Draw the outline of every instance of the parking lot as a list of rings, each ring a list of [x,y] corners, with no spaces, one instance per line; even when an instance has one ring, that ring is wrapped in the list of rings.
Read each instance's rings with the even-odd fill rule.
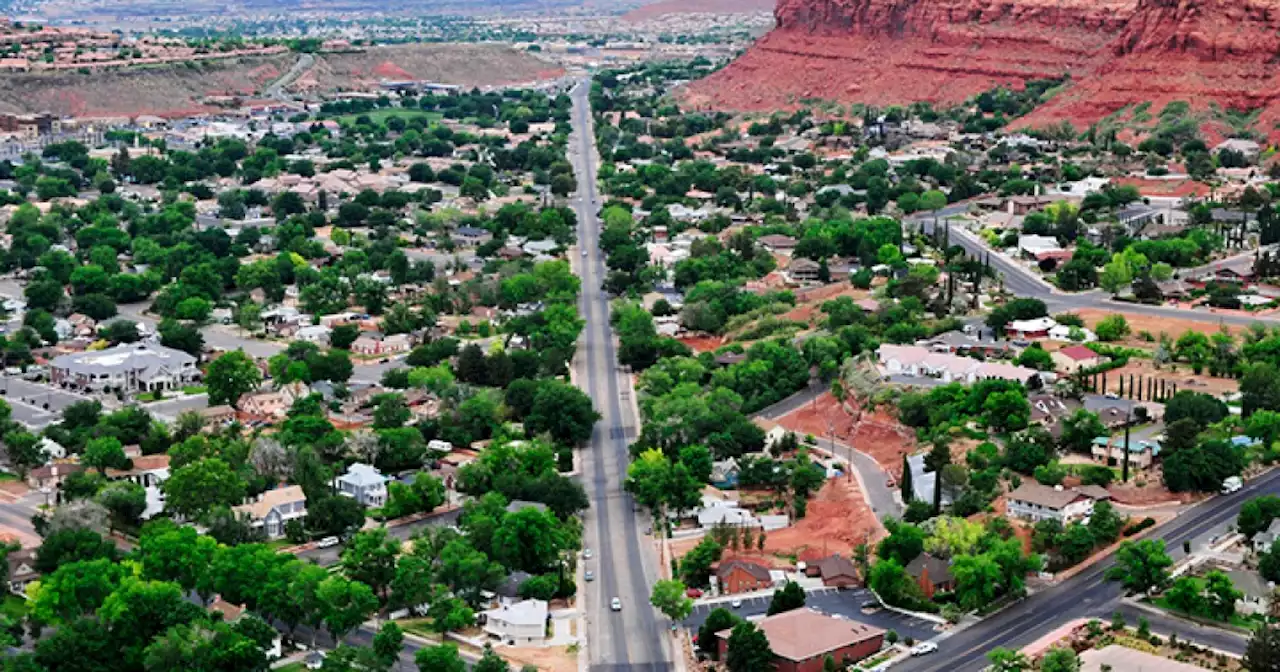
[[[937,637],[936,623],[886,609],[880,609],[870,613],[863,613],[862,604],[875,600],[874,594],[865,589],[840,590],[833,588],[824,588],[806,592],[806,606],[820,612],[894,631],[903,639],[911,637],[918,641],[924,641]],[[700,627],[712,610],[723,607],[741,617],[755,620],[766,615],[772,596],[757,596],[743,599],[740,607],[734,609],[729,601],[712,604],[696,605],[691,615],[683,622],[685,627],[695,631]]]
[[[0,380],[0,399],[4,399],[13,408],[13,418],[33,428],[39,429],[56,421],[63,409],[77,402],[86,400],[88,397],[45,384],[26,381],[16,376],[2,376]]]

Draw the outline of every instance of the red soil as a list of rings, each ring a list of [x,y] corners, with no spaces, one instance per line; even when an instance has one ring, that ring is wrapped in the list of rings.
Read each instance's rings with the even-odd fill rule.
[[[1280,119],[1280,69],[1271,56],[1280,50],[1280,13],[1277,0],[1099,0],[1016,0],[996,4],[973,0],[781,0],[775,14],[779,26],[728,67],[689,87],[689,106],[753,110],[795,107],[812,98],[885,105],[922,100],[949,105],[996,86],[1071,74],[1071,84],[1017,125],[1043,126],[1069,120],[1078,129],[1134,103],[1151,101],[1153,112],[1178,99],[1205,111],[1212,102],[1224,109],[1264,109],[1256,126],[1261,132],[1280,137],[1273,124]]]
[[[372,72],[373,75],[381,78],[404,81],[413,79],[413,75],[394,63],[389,61],[385,61],[375,66]]]
[[[712,352],[725,344],[723,337],[709,336],[682,336],[677,339],[692,349],[697,353],[706,352]]]
[[[808,503],[805,517],[788,528],[767,533],[765,551],[777,555],[797,555],[809,549],[815,549],[827,554],[838,552],[847,554],[859,543],[873,543],[885,534],[883,526],[867,505],[855,479],[834,479],[827,482]]]
[[[832,434],[839,441],[871,456],[886,471],[896,479],[901,478],[902,456],[915,450],[914,433],[900,424],[896,419],[884,412],[869,413],[863,412],[860,422],[829,393],[824,393],[813,402],[780,418],[778,424],[801,435],[811,434],[823,440]]]

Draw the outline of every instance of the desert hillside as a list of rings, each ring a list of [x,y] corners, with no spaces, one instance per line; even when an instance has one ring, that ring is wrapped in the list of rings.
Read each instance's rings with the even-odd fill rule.
[[[228,95],[251,100],[293,66],[298,56],[289,54],[262,58],[246,58],[186,65],[101,71],[86,75],[72,70],[55,73],[6,73],[0,76],[0,113],[48,112],[70,116],[107,116],[148,114],[174,117],[216,110],[206,99]],[[316,55],[314,64],[293,83],[294,90],[317,94],[376,87],[381,80],[411,79],[472,86],[518,83],[559,75],[557,67],[535,56],[500,45],[450,44],[422,44],[371,48],[364,52]]]
[[[1280,1],[1267,0],[1015,0],[997,3],[983,0],[780,0],[775,12],[777,27],[729,67],[690,87],[689,100],[695,106],[724,106],[741,109],[765,109],[794,106],[808,98],[886,104],[924,100],[951,104],[994,86],[1069,74],[1072,84],[1023,123],[1040,125],[1066,120],[1084,126],[1127,106],[1148,101],[1158,106],[1173,100],[1237,109],[1263,109],[1257,126],[1269,133],[1280,114],[1280,67],[1274,60],[1280,45]]]

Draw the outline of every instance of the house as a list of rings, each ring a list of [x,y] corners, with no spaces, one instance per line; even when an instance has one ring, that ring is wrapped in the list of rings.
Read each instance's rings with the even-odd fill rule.
[[[329,327],[324,325],[309,325],[299,328],[294,335],[294,339],[311,343],[320,344],[328,344],[333,330]]]
[[[368,507],[382,507],[387,501],[387,479],[375,467],[361,463],[354,463],[348,468],[346,473],[334,479],[334,487],[340,495],[353,498],[362,505]]]
[[[1247,615],[1256,614],[1266,614],[1273,590],[1266,580],[1255,570],[1240,568],[1229,568],[1224,571],[1230,579],[1234,587],[1242,593],[1242,597],[1235,602],[1237,612]]]
[[[278,391],[263,391],[243,394],[237,402],[238,408],[247,415],[263,418],[283,418],[291,405]]]
[[[1225,261],[1214,265],[1214,269],[1212,273],[1212,279],[1216,281],[1246,285],[1250,283],[1255,279],[1254,260],[1250,258],[1244,258]]]
[[[739,465],[735,458],[731,457],[727,459],[713,462],[710,479],[710,483],[717,488],[722,489],[734,489],[738,486],[739,470]]]
[[[1047,337],[1050,340],[1064,342],[1077,342],[1086,343],[1093,342],[1097,340],[1096,334],[1088,329],[1064,324],[1058,324],[1050,328]]]
[[[917,341],[916,345],[927,348],[935,352],[963,355],[976,352],[988,357],[997,357],[1011,354],[1012,347],[1007,341],[984,341],[956,330],[946,332],[925,340]]]
[[[850,559],[837,553],[822,559],[812,566],[816,566],[816,575],[822,577],[823,586],[841,588],[851,588],[861,585],[861,581],[857,567]]]
[[[247,514],[252,528],[261,528],[269,539],[275,539],[284,536],[286,523],[306,517],[306,498],[301,487],[295,485],[268,491],[258,496],[255,501],[233,508],[238,513]]]
[[[492,240],[492,233],[485,229],[476,227],[463,226],[457,228],[451,236],[452,240],[460,246],[467,247],[473,247],[483,245]]]
[[[504,605],[482,612],[484,623],[483,630],[491,637],[512,646],[531,645],[542,645],[546,639],[548,612],[548,602],[541,600],[530,599]]]
[[[170,456],[164,453],[156,455],[139,455],[131,459],[131,469],[123,470],[108,468],[105,473],[106,478],[111,481],[126,480],[144,487],[146,506],[140,517],[145,521],[164,511],[164,495],[162,489],[163,482],[169,479],[169,471]]]
[[[1108,436],[1095,438],[1091,447],[1091,456],[1097,461],[1112,466],[1118,466],[1123,463],[1125,447],[1123,437],[1113,440]],[[1128,444],[1129,462],[1131,468],[1146,469],[1150,467],[1160,452],[1160,444],[1155,440],[1134,440]]]
[[[716,575],[721,594],[733,594],[767,589],[773,586],[773,580],[769,569],[760,564],[744,560],[729,560],[720,564],[716,571]]]
[[[1220,143],[1212,149],[1215,154],[1225,151],[1232,151],[1241,153],[1247,159],[1251,161],[1256,160],[1259,155],[1261,148],[1258,142],[1252,140],[1237,138],[1230,138]]]
[[[1073,373],[1082,369],[1091,369],[1103,363],[1103,357],[1096,352],[1082,345],[1073,345],[1051,353],[1051,358],[1055,365],[1055,370],[1066,373]]]
[[[794,238],[780,234],[772,234],[763,236],[756,240],[765,250],[771,253],[790,253],[795,247],[797,242]]]
[[[1056,321],[1048,317],[1042,317],[1029,320],[1014,320],[1006,325],[1006,332],[1009,337],[1022,339],[1044,338],[1049,336],[1050,330],[1059,325]]]
[[[787,273],[790,279],[794,282],[816,282],[820,280],[821,265],[819,263],[807,258],[802,257],[798,257],[791,260],[787,268]]]
[[[314,670],[322,669],[326,655],[323,651],[316,650],[307,653],[304,659],[304,663],[307,669]]]
[[[1252,542],[1255,552],[1261,552],[1269,550],[1280,535],[1280,518],[1274,518],[1267,529],[1255,535]]]
[[[222,617],[222,621],[229,624],[234,624],[242,618],[247,611],[243,606],[228,602],[218,594],[209,606],[209,611],[219,613]],[[282,653],[282,637],[277,634],[273,639],[271,646],[264,651],[269,661],[279,658]]]
[[[218,405],[200,409],[199,414],[207,425],[229,424],[237,418],[236,410],[228,405]]]
[[[1130,235],[1134,235],[1143,229],[1149,223],[1159,224],[1162,220],[1162,216],[1158,210],[1145,204],[1135,203],[1117,212],[1117,218],[1120,224],[1126,228]]]
[[[1048,487],[1028,478],[1016,489],[1006,496],[1008,515],[1036,522],[1049,519],[1057,520],[1063,524],[1086,517],[1092,513],[1094,498],[1078,489],[1060,486]]]
[[[8,586],[9,592],[20,597],[25,597],[27,586],[40,579],[40,573],[35,570],[36,549],[21,549],[9,553],[6,557],[8,568]]]
[[[765,634],[774,657],[773,669],[777,672],[822,672],[827,658],[832,658],[838,665],[845,666],[879,652],[883,646],[885,631],[867,624],[823,614],[808,608],[801,608],[766,617],[755,623],[756,627]],[[731,628],[716,633],[721,661],[726,659]]]
[[[129,392],[142,392],[178,389],[199,379],[201,375],[196,358],[182,351],[162,346],[139,342],[121,345],[98,351],[88,351],[64,355],[54,358],[49,365],[51,383],[62,387],[84,390],[123,390]]]
[[[937,591],[952,591],[955,586],[955,580],[950,570],[949,562],[928,553],[921,553],[904,568],[907,574],[916,581],[926,599],[931,599]]]
[[[55,462],[31,470],[28,474],[27,481],[32,488],[37,490],[45,488],[55,489],[59,487],[63,480],[72,473],[76,473],[86,470],[83,466],[77,463]]]
[[[769,450],[777,443],[785,438],[790,432],[776,422],[760,417],[754,417],[751,421],[765,433],[764,444],[765,450]]]
[[[1179,279],[1173,279],[1171,280],[1157,282],[1156,285],[1162,297],[1166,299],[1181,299],[1186,297],[1190,292],[1192,288],[1185,282]]]
[[[495,595],[500,598],[500,601],[506,603],[513,603],[518,599],[520,586],[526,581],[533,577],[531,574],[521,571],[517,571],[508,575],[504,581],[494,590]]]
[[[407,334],[396,334],[385,336],[378,332],[370,332],[360,336],[351,344],[351,352],[358,354],[372,356],[403,353],[411,350],[412,344]]]
[[[1065,252],[1054,237],[1028,234],[1018,236],[1018,251],[1024,257],[1030,259],[1039,259],[1041,255]]]
[[[1033,369],[998,362],[984,361],[949,354],[932,352],[924,347],[883,344],[877,351],[881,368],[886,375],[898,375],[910,377],[925,377],[939,379],[945,382],[958,382],[971,383],[986,379],[1004,379],[1026,384],[1040,377],[1040,372]]]

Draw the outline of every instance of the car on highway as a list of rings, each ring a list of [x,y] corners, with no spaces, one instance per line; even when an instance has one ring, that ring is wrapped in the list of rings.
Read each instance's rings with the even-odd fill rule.
[[[622,603],[619,597],[614,597],[611,601],[610,606],[612,611],[621,611],[622,607]]]
[[[335,536],[330,536],[322,539],[316,544],[317,548],[324,549],[333,547],[339,545],[340,539]]]
[[[585,258],[588,254],[588,250],[584,248],[581,251],[581,255]]]
[[[936,643],[931,642],[923,642],[910,649],[911,656],[921,656],[936,652],[938,648]]]
[[[591,559],[593,556],[592,550],[589,548],[583,550],[582,557],[585,559]]]
[[[736,598],[731,601],[731,607],[735,609],[741,608],[742,604],[742,600]]]
[[[593,581],[595,577],[593,571],[587,570],[584,574],[584,580],[588,582]]]

